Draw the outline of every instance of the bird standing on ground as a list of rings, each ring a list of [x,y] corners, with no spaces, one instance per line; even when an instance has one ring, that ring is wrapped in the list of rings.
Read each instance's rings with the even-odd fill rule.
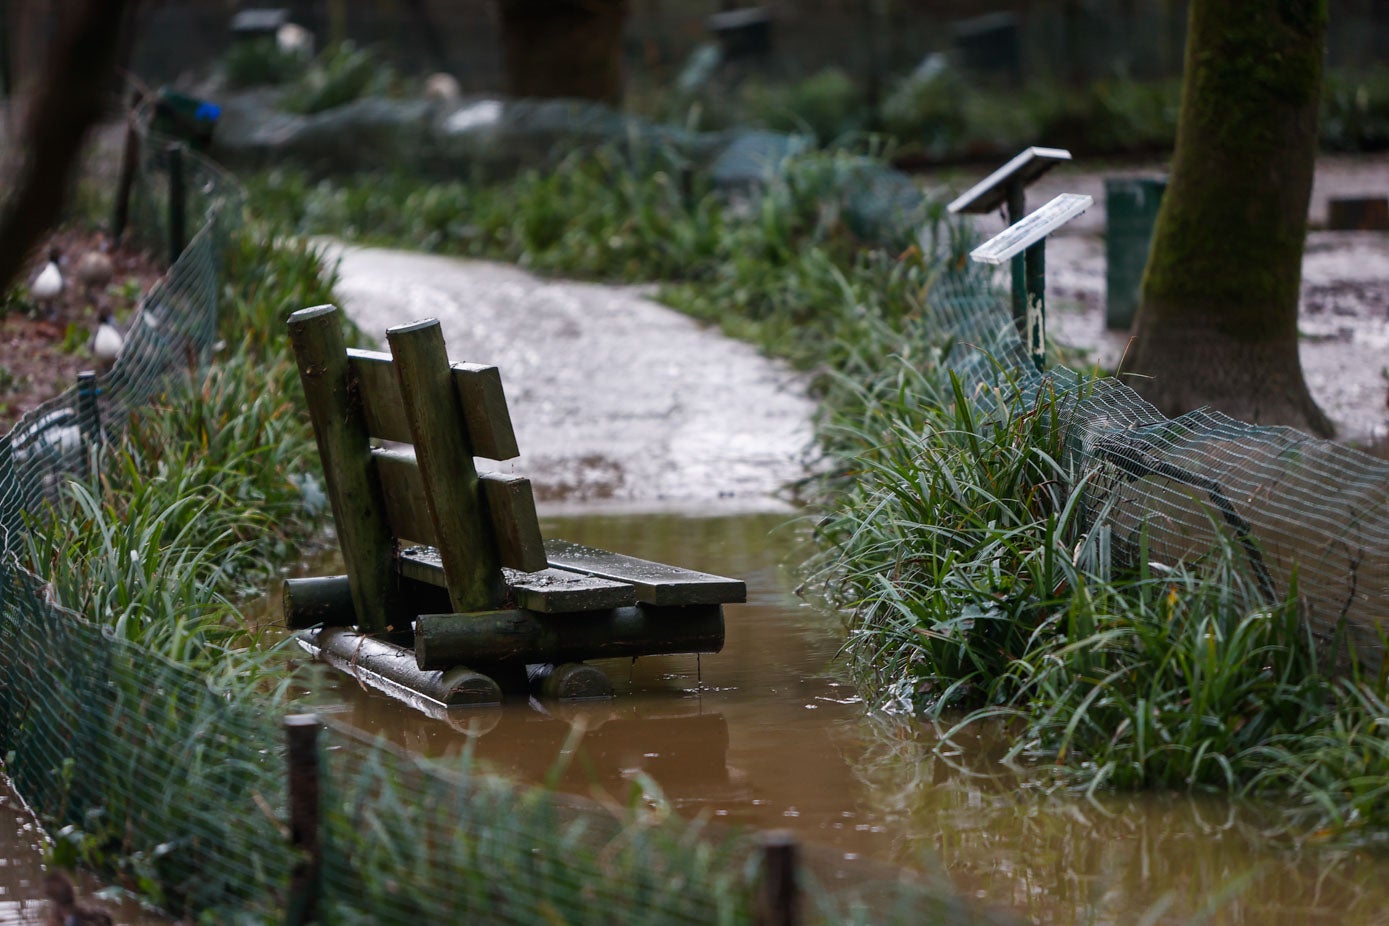
[[[100,290],[110,283],[114,275],[114,267],[108,252],[110,246],[103,235],[94,249],[86,252],[78,260],[74,269],[74,276],[83,286],[89,300],[94,299],[93,291]]]
[[[34,279],[30,288],[31,295],[47,312],[51,320],[56,315],[54,302],[63,291],[64,281],[59,265],[61,255],[58,248],[54,247],[49,250],[49,260]]]
[[[114,926],[114,921],[110,914],[99,908],[76,902],[75,891],[72,881],[63,873],[55,870],[44,874],[44,889],[50,903],[48,914],[46,921],[47,926]]]
[[[99,316],[99,323],[92,336],[89,347],[94,357],[108,367],[115,362],[124,344],[124,335],[115,324],[110,311],[103,310]]]

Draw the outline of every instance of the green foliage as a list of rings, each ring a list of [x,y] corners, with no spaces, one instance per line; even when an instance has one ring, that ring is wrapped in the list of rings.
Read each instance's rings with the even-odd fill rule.
[[[370,95],[385,95],[396,80],[393,70],[372,49],[356,47],[352,42],[343,42],[324,51],[292,86],[286,89],[280,99],[280,106],[290,112],[309,114],[318,113]]]
[[[252,40],[235,42],[223,57],[222,64],[227,84],[230,89],[243,89],[262,86],[273,86],[287,83],[303,75],[309,63],[305,55],[299,52],[283,51],[273,37],[260,37]]]
[[[845,71],[839,68],[828,68],[802,80],[783,84],[751,82],[743,89],[742,95],[752,121],[775,131],[812,135],[822,144],[829,144],[847,135],[867,129],[867,108],[862,91]]]
[[[792,160],[786,172],[753,201],[731,207],[712,195],[706,178],[691,175],[671,154],[658,151],[638,166],[612,150],[570,157],[553,170],[524,172],[506,184],[478,187],[456,182],[430,184],[402,174],[368,175],[311,183],[301,174],[279,169],[249,179],[253,207],[306,234],[336,234],[371,243],[403,245],[511,260],[538,271],[576,273],[618,280],[706,280],[780,273],[818,247],[849,262],[863,240],[852,227],[851,180],[873,169],[865,158],[845,152],[818,154]],[[825,273],[823,261],[813,255],[807,259]],[[910,227],[913,217],[901,216],[901,227]]]
[[[1389,147],[1389,67],[1381,66],[1359,72],[1330,71],[1325,75],[1321,116],[1321,141],[1325,148],[1340,151],[1382,151]]]
[[[242,345],[241,351],[246,357],[284,358],[288,344],[286,322],[289,314],[301,308],[332,302],[338,272],[311,243],[298,239],[283,237],[252,227],[233,236],[226,254],[226,272],[222,289],[222,310],[219,315],[219,333],[228,342]]]
[[[49,577],[60,603],[112,629],[115,634],[185,664],[209,667],[252,643],[231,599],[236,593],[255,589],[299,548],[318,527],[320,514],[306,509],[301,485],[317,477],[318,460],[305,418],[299,410],[297,373],[288,355],[283,317],[286,310],[331,299],[331,277],[320,276],[320,257],[301,243],[276,244],[245,232],[236,238],[225,293],[223,329],[242,335],[237,348],[192,380],[175,385],[149,408],[136,411],[123,435],[96,458],[99,481],[69,485],[69,502],[52,509],[29,538],[32,569]]]

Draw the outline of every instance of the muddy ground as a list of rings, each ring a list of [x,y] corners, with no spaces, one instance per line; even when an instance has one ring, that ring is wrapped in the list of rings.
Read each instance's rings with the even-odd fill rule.
[[[119,327],[129,320],[140,298],[164,272],[163,262],[144,250],[130,246],[110,247],[99,232],[67,228],[52,235],[32,254],[0,315],[0,433],[6,433],[20,416],[48,398],[74,385],[78,371],[100,368],[92,356],[89,343],[101,311],[110,311]],[[62,293],[46,303],[33,299],[28,288],[48,261],[51,249],[58,249],[60,270],[64,278]],[[75,272],[83,257],[94,252],[106,253],[110,258],[111,280],[96,286],[85,286]]]

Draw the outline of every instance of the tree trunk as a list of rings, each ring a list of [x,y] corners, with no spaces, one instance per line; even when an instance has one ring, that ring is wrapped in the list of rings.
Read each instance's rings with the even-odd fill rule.
[[[133,28],[128,19],[138,0],[87,0],[65,21],[45,63],[42,78],[28,108],[23,141],[25,159],[0,211],[0,293],[8,290],[32,247],[57,223],[89,129],[98,122],[108,101],[117,59],[117,39],[123,28]]]
[[[1164,413],[1172,416],[1204,405],[1253,423],[1290,425],[1327,437],[1334,429],[1307,391],[1298,354],[1297,314],[1302,258],[1317,142],[1317,122],[1326,29],[1326,0],[1192,0],[1176,150],[1168,189],[1160,209],[1134,329],[1136,343],[1124,372],[1137,374],[1126,381]]]
[[[622,97],[622,31],[627,12],[627,0],[498,0],[508,92],[514,97],[577,98],[618,104]]]

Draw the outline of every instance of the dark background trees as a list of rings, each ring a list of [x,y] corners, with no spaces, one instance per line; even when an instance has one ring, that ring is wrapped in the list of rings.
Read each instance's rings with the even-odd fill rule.
[[[623,29],[628,10],[627,0],[497,0],[501,31],[507,93],[515,97],[573,97],[619,104],[622,98]]]
[[[113,97],[121,39],[129,25],[127,18],[136,0],[83,0],[68,16],[54,42],[25,113],[16,178],[0,208],[0,292],[7,290],[37,242],[55,225],[76,168],[87,133],[100,118]]]

